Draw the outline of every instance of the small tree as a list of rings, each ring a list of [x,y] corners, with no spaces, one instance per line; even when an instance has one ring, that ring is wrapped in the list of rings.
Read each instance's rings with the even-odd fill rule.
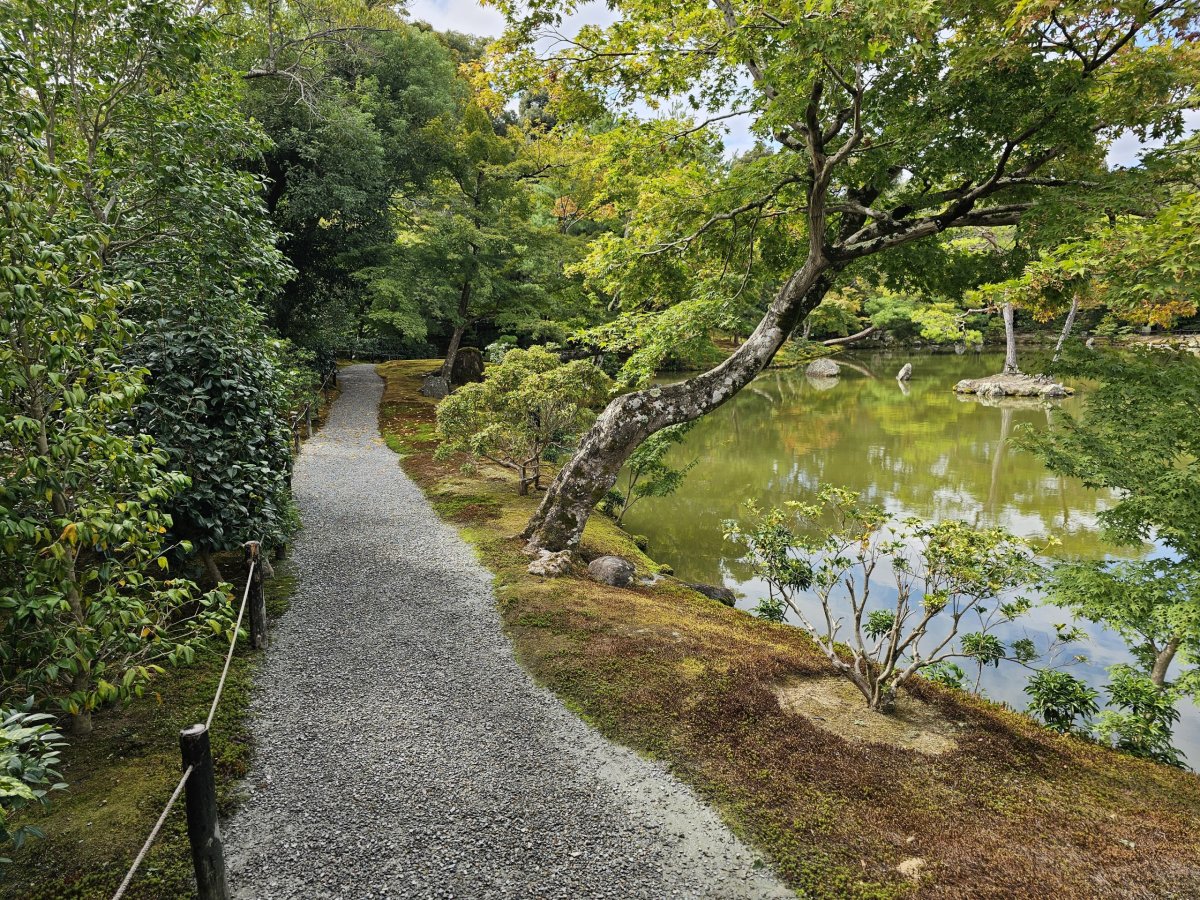
[[[1040,718],[1048,728],[1061,733],[1080,731],[1087,734],[1089,721],[1099,710],[1096,700],[1099,694],[1079,678],[1061,670],[1043,669],[1034,673],[1023,690],[1032,699],[1026,711]],[[1082,720],[1083,726],[1076,725],[1076,720]]]
[[[1029,600],[1012,594],[1035,581],[1040,570],[1027,543],[1001,529],[976,530],[957,520],[931,524],[910,518],[897,521],[878,507],[863,504],[859,495],[846,489],[822,488],[818,504],[788,503],[785,508],[761,512],[752,506],[750,524],[726,523],[726,536],[747,548],[745,560],[768,584],[772,600],[781,599],[838,672],[857,686],[873,710],[890,711],[900,687],[921,670],[954,657],[975,659],[978,664],[997,663],[1011,653],[1024,660],[1031,650],[1026,643],[1009,649],[991,631],[1028,611]],[[885,566],[892,570],[896,599],[883,605],[875,601],[873,577]],[[804,592],[811,588],[819,611],[819,620],[806,607]],[[958,637],[968,618],[976,624],[976,630]]]
[[[618,525],[637,502],[647,497],[662,497],[672,495],[682,483],[688,472],[697,464],[698,460],[693,460],[680,468],[674,468],[666,462],[666,456],[672,447],[681,443],[695,423],[687,423],[666,428],[647,439],[630,457],[626,467],[622,489],[611,491],[611,510]]]
[[[483,382],[465,385],[439,405],[437,412],[438,433],[442,441],[438,454],[441,459],[458,450],[485,459],[517,473],[519,494],[526,495],[530,487],[541,488],[541,467],[548,450],[565,448],[586,427],[594,415],[592,409],[606,398],[610,383],[607,376],[588,361],[579,360],[564,364],[557,356],[538,346],[525,350],[509,350],[501,364],[487,368]]]

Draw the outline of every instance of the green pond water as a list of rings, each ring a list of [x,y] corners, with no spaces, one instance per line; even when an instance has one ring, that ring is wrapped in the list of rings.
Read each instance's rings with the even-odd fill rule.
[[[1114,547],[1099,538],[1096,515],[1113,502],[1113,495],[1052,474],[1033,455],[1016,450],[1007,441],[1018,427],[1049,428],[1056,409],[1077,410],[1081,401],[1075,396],[1049,408],[1032,401],[983,402],[952,393],[957,380],[999,372],[1003,356],[994,353],[924,354],[847,353],[837,357],[843,372],[838,379],[808,379],[801,370],[768,371],[732,400],[699,422],[672,456],[674,464],[697,463],[673,497],[644,499],[625,516],[627,530],[648,537],[653,558],[671,565],[681,579],[731,587],[742,596],[738,607],[752,608],[768,591],[738,559],[738,548],[722,538],[722,521],[742,517],[747,498],[765,506],[812,498],[818,485],[831,484],[853,489],[899,516],[915,515],[930,520],[961,519],[978,526],[1001,526],[1025,537],[1057,539],[1054,556],[1092,559],[1129,558],[1162,553],[1157,547]],[[1089,638],[1066,649],[1059,659],[1082,653],[1088,660],[1069,669],[1099,688],[1105,681],[1105,667],[1129,658],[1120,638],[1099,627],[1080,621]],[[988,696],[1022,709],[1029,699],[1021,691],[1030,673],[1016,664],[1004,663],[984,674],[983,687]],[[1054,624],[1070,620],[1061,609],[1040,605],[1019,623],[997,632],[1003,638],[1032,637],[1040,648],[1050,644]],[[1200,716],[1193,705],[1185,704],[1175,740],[1193,766],[1200,766]],[[871,585],[884,604],[895,593],[886,571]],[[894,377],[905,361],[913,363],[912,381],[900,385]]]

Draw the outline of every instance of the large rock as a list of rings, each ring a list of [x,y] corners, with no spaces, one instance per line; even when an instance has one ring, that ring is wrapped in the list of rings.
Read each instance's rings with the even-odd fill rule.
[[[840,376],[840,366],[832,359],[826,357],[814,360],[808,364],[805,370],[806,376],[816,378],[832,378]]]
[[[595,581],[617,587],[628,587],[633,583],[636,570],[633,564],[622,558],[614,556],[603,556],[592,561],[588,566],[588,574]]]
[[[907,381],[911,379],[913,368],[911,363],[906,363],[899,371],[896,377],[898,381]]]
[[[725,587],[698,583],[683,582],[686,586],[700,593],[709,598],[717,601],[729,607],[734,607],[736,603],[736,596],[733,591]]]
[[[451,375],[451,383],[455,386],[482,381],[484,374],[484,359],[480,350],[473,347],[461,347],[455,357]]]
[[[1056,382],[1048,376],[1042,375],[1010,374],[1000,374],[979,379],[963,379],[955,385],[954,391],[961,394],[972,394],[985,399],[1008,397],[1031,397],[1052,399],[1065,397],[1074,393],[1073,389]]]
[[[450,392],[450,385],[446,378],[438,374],[433,374],[425,378],[420,389],[420,394],[437,399],[441,399],[447,396]]]
[[[544,549],[538,551],[537,557],[528,565],[527,570],[530,574],[545,577],[556,577],[570,573],[572,563],[571,554],[569,549],[555,553]]]

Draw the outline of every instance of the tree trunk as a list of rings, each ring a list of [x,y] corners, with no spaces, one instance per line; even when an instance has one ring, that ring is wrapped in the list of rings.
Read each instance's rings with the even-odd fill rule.
[[[805,265],[788,279],[751,336],[721,364],[696,377],[680,383],[652,387],[617,397],[610,403],[581,441],[578,450],[551,483],[543,500],[522,535],[536,548],[557,551],[577,547],[591,512],[615,483],[625,459],[649,436],[667,426],[694,420],[724,403],[753,380],[765,368],[800,320],[819,304],[831,286],[836,272],[825,258],[811,255]]]
[[[1014,327],[1014,309],[1011,302],[1006,302],[1002,308],[1002,312],[1005,329],[1006,349],[1006,354],[1003,372],[1007,374],[1019,374]]]
[[[92,714],[90,710],[83,710],[72,715],[70,721],[71,733],[75,736],[79,737],[91,734],[93,727]],[[75,675],[72,681],[72,691],[86,692],[91,689],[90,662],[88,668]]]
[[[201,560],[214,588],[224,580],[221,572],[210,550],[204,548],[201,552]]]
[[[442,370],[442,376],[452,388],[452,376],[454,363],[468,322],[469,305],[472,289],[471,279],[466,278],[461,290],[457,310],[457,320],[450,340]]]
[[[1179,638],[1173,637],[1168,642],[1164,648],[1156,653],[1150,676],[1151,680],[1157,688],[1161,690],[1165,687],[1167,672],[1179,648],[1181,642]]]
[[[1076,297],[1072,302],[1071,306],[1066,318],[1062,331],[1056,344],[1053,356],[1053,362],[1058,360],[1065,342],[1071,333],[1079,306],[1079,301]]]

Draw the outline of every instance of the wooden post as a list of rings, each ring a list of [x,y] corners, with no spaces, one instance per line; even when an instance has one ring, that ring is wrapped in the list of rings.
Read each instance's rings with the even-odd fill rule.
[[[201,900],[229,900],[230,895],[226,881],[223,842],[218,819],[213,766],[208,729],[202,724],[195,724],[181,731],[180,744],[184,769],[192,765],[192,771],[186,782],[185,793],[187,828],[192,852],[197,888],[197,897]]]
[[[311,405],[310,403],[305,409],[305,415],[306,437],[311,438],[313,430],[313,419]]]
[[[250,577],[247,601],[249,607],[251,643],[252,649],[263,650],[268,646],[267,617],[263,584],[263,562],[261,558],[261,544],[255,540],[244,544],[247,566],[256,563]]]

